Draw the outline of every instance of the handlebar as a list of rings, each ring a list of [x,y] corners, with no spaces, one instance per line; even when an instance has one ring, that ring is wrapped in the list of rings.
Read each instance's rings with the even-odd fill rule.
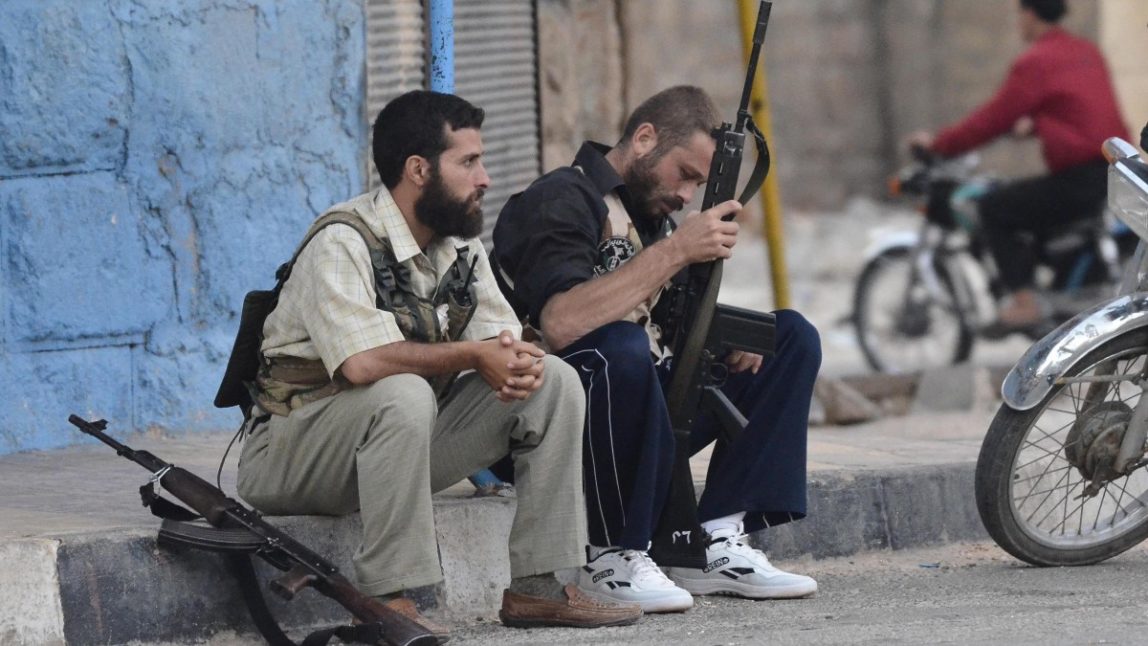
[[[911,144],[909,151],[912,158],[916,161],[929,166],[934,165],[938,159],[938,157],[935,152],[925,147],[918,144]]]

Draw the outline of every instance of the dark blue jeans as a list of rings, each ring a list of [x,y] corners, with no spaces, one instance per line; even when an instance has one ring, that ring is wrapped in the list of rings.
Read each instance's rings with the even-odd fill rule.
[[[666,499],[672,470],[674,441],[664,394],[671,369],[653,364],[645,330],[632,322],[615,322],[594,331],[559,353],[562,358],[579,370],[588,397],[583,459],[590,542],[599,546],[614,545],[629,549],[647,549]],[[711,461],[703,495],[699,502],[699,517],[703,521],[745,511],[747,532],[805,517],[806,509],[806,452],[808,415],[814,384],[821,362],[820,338],[815,328],[797,312],[777,311],[776,354],[766,359],[756,376],[748,371],[730,376],[722,390],[748,419],[748,426],[723,454]],[[691,430],[691,453],[695,453],[717,439],[718,422],[710,416],[701,416]]]

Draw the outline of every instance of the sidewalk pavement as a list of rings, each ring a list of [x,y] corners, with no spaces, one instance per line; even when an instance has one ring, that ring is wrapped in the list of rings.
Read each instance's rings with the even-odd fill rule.
[[[233,581],[216,554],[174,551],[155,545],[157,522],[140,504],[138,489],[150,477],[143,469],[92,440],[73,448],[0,456],[0,518],[0,644],[160,642],[198,640],[221,631],[253,631]],[[776,559],[815,558],[984,538],[972,494],[973,467],[991,410],[905,415],[853,426],[811,428],[809,439],[809,518],[758,533],[752,539]],[[472,498],[473,488],[465,481],[436,496],[435,513],[446,583],[419,601],[439,604],[440,615],[457,622],[493,616],[509,577],[505,543],[513,510],[513,498]],[[230,435],[225,433],[172,436],[119,434],[113,419],[107,432],[136,450],[145,450],[212,481]],[[358,518],[288,517],[272,521],[347,571],[359,530]],[[295,627],[345,619],[341,609],[314,594],[305,594],[289,605],[269,599],[286,625]],[[234,449],[221,476],[224,491],[234,493],[236,453]],[[703,453],[693,460],[695,479],[700,485],[709,459]]]

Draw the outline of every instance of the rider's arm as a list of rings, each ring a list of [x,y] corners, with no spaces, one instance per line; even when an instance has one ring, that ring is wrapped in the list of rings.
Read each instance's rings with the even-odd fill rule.
[[[1043,94],[1043,78],[1039,65],[1027,57],[1023,57],[1014,63],[1005,81],[992,98],[959,122],[938,132],[932,143],[932,149],[944,157],[951,157],[968,152],[1011,132],[1018,120],[1035,112]]]

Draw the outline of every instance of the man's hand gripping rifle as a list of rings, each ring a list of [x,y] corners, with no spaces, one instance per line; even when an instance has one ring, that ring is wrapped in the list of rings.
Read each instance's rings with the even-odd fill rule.
[[[158,516],[166,519],[160,533],[161,539],[215,551],[227,552],[237,576],[253,619],[262,634],[272,645],[292,645],[271,616],[259,591],[248,555],[253,552],[286,574],[270,582],[270,589],[288,601],[308,586],[340,604],[363,624],[355,626],[344,626],[314,633],[322,641],[312,641],[311,637],[305,642],[326,644],[330,637],[337,636],[344,641],[395,646],[427,646],[439,643],[437,638],[421,626],[378,601],[361,593],[330,563],[267,522],[256,512],[229,498],[219,489],[189,471],[166,462],[146,451],[135,451],[105,434],[106,420],[90,422],[71,414],[68,422],[116,450],[117,454],[139,464],[152,474],[152,481],[139,489],[145,504]],[[186,522],[197,517],[187,510],[158,496],[153,489],[155,482],[204,518],[212,527],[202,527]]]
[[[773,315],[716,303],[721,283],[723,260],[691,265],[686,283],[677,288],[671,324],[673,359],[673,374],[666,397],[677,446],[671,490],[656,533],[652,554],[660,566],[704,567],[705,551],[697,516],[696,499],[689,464],[689,431],[700,412],[711,412],[720,423],[721,433],[714,459],[736,438],[748,421],[720,390],[728,371],[723,361],[733,350],[765,355],[773,353],[775,322]],[[745,82],[735,124],[725,123],[713,131],[716,146],[703,198],[702,211],[735,197],[747,130],[754,136],[759,157],[751,176],[738,200],[744,205],[759,189],[769,170],[769,151],[763,135],[753,122],[749,110],[750,97],[771,8],[771,2],[760,3]]]

